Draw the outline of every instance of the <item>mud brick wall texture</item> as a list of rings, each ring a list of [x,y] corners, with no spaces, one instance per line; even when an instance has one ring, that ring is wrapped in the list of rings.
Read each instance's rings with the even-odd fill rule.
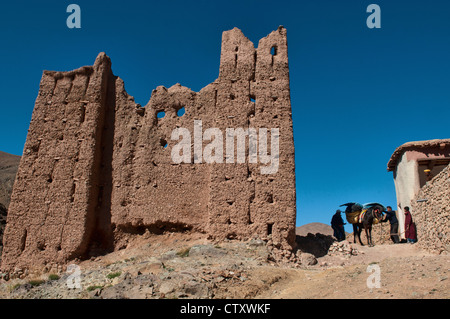
[[[49,263],[65,263],[76,258],[85,258],[121,248],[121,237],[131,233],[192,230],[205,233],[212,239],[246,239],[255,237],[271,239],[275,247],[288,251],[295,247],[295,231],[296,209],[294,147],[290,95],[286,29],[280,27],[259,41],[257,49],[237,28],[223,33],[219,78],[197,93],[178,84],[168,88],[160,86],[154,90],[147,105],[142,107],[125,91],[124,82],[112,73],[110,58],[101,52],[93,65],[68,72],[44,71],[28,134],[13,190],[4,240],[1,268],[6,272],[16,268],[36,268]],[[279,129],[279,167],[275,174],[261,174],[261,167],[268,165],[245,158],[245,162],[197,163],[194,151],[191,163],[173,163],[170,150],[178,142],[170,139],[174,128],[185,128],[194,133],[194,121],[200,121],[204,131],[208,128],[218,128],[225,135],[226,128]],[[186,111],[181,117],[177,113],[182,107]],[[156,116],[164,111],[165,117]],[[210,142],[203,140],[203,147]],[[270,132],[268,138],[270,154]]]
[[[448,166],[424,186],[420,190],[416,197],[412,202],[411,209],[411,214],[416,225],[418,241],[417,243],[420,247],[434,252],[448,254],[450,251],[450,173],[450,166]]]

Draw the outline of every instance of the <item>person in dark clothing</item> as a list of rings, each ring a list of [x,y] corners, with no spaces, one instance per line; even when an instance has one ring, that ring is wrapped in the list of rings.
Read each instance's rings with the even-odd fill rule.
[[[404,207],[405,219],[405,236],[407,240],[408,243],[413,243],[417,242],[416,228],[414,223],[410,212],[409,207]]]
[[[345,224],[341,216],[341,211],[339,210],[337,210],[335,214],[333,216],[331,221],[331,225],[334,231],[334,237],[339,241],[341,241],[345,239],[345,233],[344,226]]]
[[[396,216],[396,212],[392,210],[392,206],[387,206],[385,212],[384,210],[385,215],[384,220],[383,218],[382,222],[386,222],[389,221],[390,225],[390,237],[392,241],[396,244],[400,242],[398,232],[398,220]]]

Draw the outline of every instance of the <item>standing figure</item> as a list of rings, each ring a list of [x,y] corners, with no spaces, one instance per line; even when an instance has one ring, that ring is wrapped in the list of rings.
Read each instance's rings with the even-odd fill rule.
[[[416,229],[414,222],[413,222],[411,214],[408,206],[406,206],[405,208],[404,206],[405,220],[405,236],[407,240],[408,243],[413,243],[417,242]]]
[[[398,220],[396,216],[396,211],[393,211],[391,206],[387,206],[385,212],[384,210],[385,216],[385,218],[381,222],[385,222],[389,221],[390,225],[390,237],[392,241],[396,244],[400,242],[398,232]]]
[[[334,231],[334,237],[339,241],[341,241],[345,239],[345,233],[344,226],[345,224],[341,216],[341,210],[340,211],[339,208],[333,216],[331,221],[331,225]]]

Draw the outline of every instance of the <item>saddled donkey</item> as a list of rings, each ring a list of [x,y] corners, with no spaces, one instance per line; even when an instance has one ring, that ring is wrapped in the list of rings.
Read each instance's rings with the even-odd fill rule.
[[[385,209],[383,205],[377,203],[373,203],[367,204],[363,206],[357,203],[348,203],[340,206],[347,206],[345,212],[348,220],[353,226],[354,243],[356,243],[356,237],[358,237],[359,242],[363,247],[364,245],[361,240],[361,234],[363,228],[365,231],[369,246],[374,246],[372,239],[372,225],[380,221],[382,217],[382,213]]]

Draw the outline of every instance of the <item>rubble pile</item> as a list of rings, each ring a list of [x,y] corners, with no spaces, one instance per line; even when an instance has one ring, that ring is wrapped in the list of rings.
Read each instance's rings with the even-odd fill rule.
[[[347,241],[343,241],[339,242],[335,241],[337,242],[333,242],[329,248],[328,253],[329,256],[342,256],[346,257],[357,256],[360,252],[348,242]]]

